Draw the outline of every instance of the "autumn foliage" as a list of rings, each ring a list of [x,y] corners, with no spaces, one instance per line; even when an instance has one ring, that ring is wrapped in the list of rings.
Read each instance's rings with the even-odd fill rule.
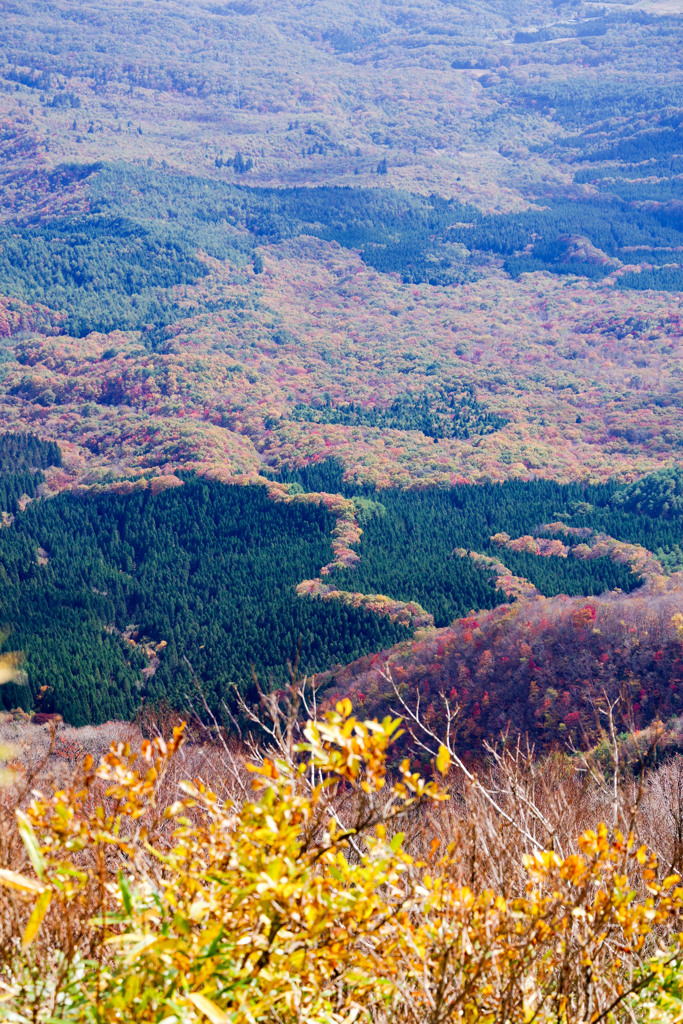
[[[484,885],[451,815],[452,836],[436,834],[434,815],[452,802],[444,785],[418,777],[406,762],[390,777],[386,755],[401,726],[397,718],[363,722],[352,716],[350,702],[343,701],[320,721],[309,722],[299,743],[292,718],[273,725],[274,750],[242,770],[232,758],[235,799],[222,799],[199,779],[168,787],[183,744],[183,726],[175,728],[171,741],[146,741],[139,752],[116,743],[96,766],[88,756],[68,786],[45,795],[37,792],[15,818],[25,854],[0,869],[2,912],[2,1011],[8,1021],[155,1022],[348,1022],[357,1020],[427,1022],[574,1022],[624,1019],[625,1006],[645,997],[660,1000],[659,978],[670,999],[675,997],[676,928],[683,901],[677,873],[663,878],[655,856],[633,836],[603,825],[583,833],[568,851],[545,850],[520,822],[508,834],[517,835],[517,862],[503,885]],[[483,845],[488,827],[465,814],[460,828],[482,830]],[[442,745],[435,768],[447,776],[451,757]]]
[[[683,712],[683,646],[679,628],[681,599],[679,590],[664,583],[658,592],[643,589],[631,595],[608,594],[588,599],[562,596],[521,601],[457,620],[449,627],[423,634],[386,652],[366,657],[336,673],[330,693],[333,700],[343,694],[362,704],[366,713],[376,714],[397,706],[395,686],[413,707],[418,701],[425,719],[437,729],[445,723],[444,696],[457,711],[456,732],[459,751],[478,755],[483,741],[497,742],[504,733],[525,737],[539,750],[596,742],[599,736],[598,709],[604,698],[625,697],[632,717],[623,727],[643,728],[658,720],[666,723]]]

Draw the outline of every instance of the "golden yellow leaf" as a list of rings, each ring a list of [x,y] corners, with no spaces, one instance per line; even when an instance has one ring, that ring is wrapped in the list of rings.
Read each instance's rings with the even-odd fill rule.
[[[48,908],[51,900],[51,891],[47,888],[39,897],[30,916],[22,938],[22,949],[25,950],[32,944],[39,930]]]
[[[451,761],[450,753],[444,745],[440,745],[436,761],[436,765],[437,769],[442,776],[446,775],[450,767]]]
[[[23,661],[23,655],[19,652],[9,652],[0,656],[0,685],[10,682],[21,680],[22,674],[20,667]]]
[[[43,885],[23,875],[8,869],[0,869],[0,883],[8,887],[27,893],[41,893],[45,890]]]
[[[338,713],[344,718],[348,718],[351,713],[352,709],[352,704],[349,698],[345,698],[336,703],[336,709]]]
[[[194,993],[187,996],[188,1000],[214,1024],[229,1024],[230,1016],[222,1011],[216,1004],[206,997],[198,993]]]

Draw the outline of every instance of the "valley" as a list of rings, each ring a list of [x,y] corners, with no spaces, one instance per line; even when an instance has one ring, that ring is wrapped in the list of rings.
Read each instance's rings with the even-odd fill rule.
[[[368,658],[441,642],[441,632],[484,612],[500,623],[548,603],[548,622],[564,622],[561,601],[600,600],[678,608],[683,522],[679,508],[665,520],[612,504],[630,482],[678,487],[683,447],[683,194],[681,14],[674,5],[516,2],[330,4],[192,3],[42,5],[18,0],[7,8],[0,65],[0,429],[58,445],[59,457],[21,482],[8,465],[0,568],[7,582],[0,617],[9,627],[5,648],[26,651],[25,677],[0,689],[3,706],[57,712],[76,725],[132,715],[141,701],[183,704],[198,683],[216,712],[257,678],[279,686],[295,660],[333,689]],[[613,690],[624,682],[621,668],[608,677]]]

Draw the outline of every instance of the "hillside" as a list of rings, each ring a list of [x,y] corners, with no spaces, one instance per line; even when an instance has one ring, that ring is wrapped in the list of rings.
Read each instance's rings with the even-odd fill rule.
[[[246,693],[253,676],[281,683],[300,645],[301,670],[326,673],[477,612],[538,599],[592,598],[616,589],[641,601],[643,580],[666,591],[672,614],[679,608],[683,543],[676,475],[683,460],[683,89],[681,4],[651,0],[634,3],[397,0],[372,4],[235,1],[54,4],[15,0],[4,11],[0,83],[0,429],[58,446],[58,457],[2,467],[1,618],[14,630],[4,644],[26,651],[26,676],[2,690],[1,703],[59,712],[76,724],[130,714],[142,697],[184,703],[195,673],[218,710],[234,682]],[[673,474],[644,504],[636,487],[665,470]]]
[[[3,221],[0,292],[5,292],[3,421],[29,424],[69,444],[73,474],[163,466],[210,466],[232,474],[335,453],[357,477],[392,483],[542,476],[564,479],[638,472],[671,462],[680,450],[681,141],[680,17],[655,5],[607,6],[599,18],[591,5],[407,3],[366,8],[349,1],[341,5],[232,3],[128,5],[91,4],[76,17],[70,4],[14,3],[7,15],[2,73]],[[419,402],[433,402],[435,386],[471,393],[494,427],[436,438],[400,424],[343,421],[346,403],[382,411],[407,390]],[[331,410],[320,423],[314,407],[327,394]]]

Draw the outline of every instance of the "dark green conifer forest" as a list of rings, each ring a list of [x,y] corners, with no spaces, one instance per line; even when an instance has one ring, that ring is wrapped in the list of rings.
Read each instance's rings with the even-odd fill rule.
[[[319,671],[397,642],[409,631],[362,610],[296,597],[294,586],[330,560],[332,517],[318,506],[274,504],[262,487],[235,487],[189,478],[184,487],[158,494],[61,496],[34,504],[0,535],[0,621],[13,627],[6,646],[26,651],[27,686],[9,684],[0,690],[5,708],[20,704],[58,712],[75,725],[130,716],[144,694],[151,700],[162,697],[186,708],[195,675],[216,710],[230,697],[232,684],[248,687],[253,669],[264,686],[283,683],[301,643],[301,669],[306,672]],[[149,664],[147,651],[165,642],[149,665],[156,669],[144,686],[142,669]]]
[[[303,673],[321,672],[410,637],[409,628],[343,603],[296,596],[295,586],[331,561],[334,516],[318,504],[274,502],[262,486],[233,487],[186,474],[183,486],[154,494],[149,490],[123,494],[105,491],[40,498],[42,469],[61,461],[58,447],[29,435],[0,435],[0,510],[10,516],[0,532],[0,623],[6,626],[5,648],[25,652],[26,681],[0,687],[1,706],[57,711],[75,725],[131,716],[142,700],[164,700],[186,709],[197,679],[215,711],[232,706],[232,686],[249,691],[255,674],[264,686],[281,686],[299,649]],[[362,533],[359,567],[335,570],[327,579],[343,590],[385,594],[394,599],[419,602],[441,627],[475,609],[492,608],[506,600],[489,571],[456,554],[456,547],[500,557],[515,574],[527,577],[543,594],[591,595],[618,588],[628,592],[641,582],[627,568],[610,560],[543,557],[497,547],[490,538],[503,530],[514,538],[557,520],[645,546],[675,563],[683,542],[683,521],[679,510],[680,472],[664,471],[628,487],[564,485],[546,481],[418,490],[377,490],[345,484],[341,464],[330,460],[280,477],[306,491],[341,492],[354,500]],[[570,545],[582,538],[562,535]]]
[[[627,568],[603,557],[588,561],[571,558],[544,557],[500,548],[490,540],[495,533],[506,532],[513,538],[536,531],[539,526],[559,520],[573,527],[587,528],[665,555],[675,551],[683,538],[683,522],[649,517],[622,509],[622,490],[616,483],[594,486],[581,484],[560,485],[551,481],[520,482],[409,491],[360,488],[344,483],[341,466],[333,460],[282,476],[308,489],[341,491],[349,496],[363,496],[380,503],[381,511],[366,520],[359,550],[361,560],[359,568],[335,572],[334,581],[340,588],[370,593],[383,593],[397,599],[417,601],[435,616],[436,626],[442,626],[474,609],[491,607],[505,599],[481,571],[453,553],[457,547],[500,558],[514,574],[528,578],[544,595],[593,595],[617,588],[629,592],[641,583]],[[640,482],[643,489],[657,485],[656,475]],[[582,539],[563,536],[564,543],[577,543]]]

